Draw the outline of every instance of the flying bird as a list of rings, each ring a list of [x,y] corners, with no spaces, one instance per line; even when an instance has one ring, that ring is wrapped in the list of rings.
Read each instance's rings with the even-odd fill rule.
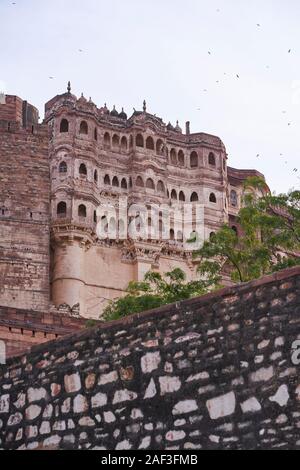
[[[55,78],[51,76],[48,78],[52,80]]]
[[[257,25],[257,27],[260,27],[261,26],[258,22]]]
[[[288,53],[291,53],[291,49],[290,50],[289,48]]]
[[[237,74],[236,73],[236,77],[239,79],[241,77]]]

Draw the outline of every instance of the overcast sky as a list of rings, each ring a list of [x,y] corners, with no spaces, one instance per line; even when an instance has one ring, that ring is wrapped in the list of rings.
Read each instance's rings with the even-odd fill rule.
[[[143,98],[147,100],[148,111],[174,123],[178,120],[183,129],[185,121],[191,120],[191,132],[205,132],[220,136],[226,146],[231,167],[255,168],[264,173],[272,190],[278,192],[300,187],[300,2],[296,0],[151,0],[17,0],[0,0],[0,89],[10,94],[15,94],[37,106],[42,119],[44,103],[55,95],[65,91],[69,79],[72,84],[72,92],[79,96],[82,92],[100,106],[106,101],[110,109],[115,104],[119,111],[123,105],[129,116],[134,108],[141,109]]]

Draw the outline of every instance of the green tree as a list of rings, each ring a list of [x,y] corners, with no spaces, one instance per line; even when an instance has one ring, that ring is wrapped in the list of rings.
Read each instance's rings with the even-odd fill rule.
[[[146,274],[143,282],[139,282],[133,281],[129,283],[126,295],[111,302],[106,308],[103,315],[105,321],[115,320],[132,314],[144,311],[164,305],[191,298],[195,296],[202,295],[212,288],[216,288],[220,279],[219,274],[212,274],[203,280],[191,281],[187,282],[185,273],[179,267],[162,275],[156,272],[150,271]]]
[[[240,236],[226,224],[210,240],[205,242],[201,249],[194,254],[199,260],[199,272],[203,275],[208,275],[220,273],[226,268],[230,271],[232,280],[236,282],[244,282],[261,277],[263,275],[283,268],[300,264],[300,191],[291,191],[287,194],[274,195],[270,193],[264,180],[255,176],[245,181],[243,206],[240,210],[237,219],[240,230]]]

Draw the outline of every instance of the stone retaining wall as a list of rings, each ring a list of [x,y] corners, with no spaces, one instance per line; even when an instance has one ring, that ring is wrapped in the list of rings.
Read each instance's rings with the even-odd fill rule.
[[[300,449],[300,383],[297,351],[292,350],[300,336],[300,268],[295,268],[237,288],[228,288],[213,294],[131,317],[33,348],[30,354],[11,360],[0,371],[0,419],[1,447],[7,449],[65,448],[80,449],[237,449],[254,448],[277,449],[281,448]]]

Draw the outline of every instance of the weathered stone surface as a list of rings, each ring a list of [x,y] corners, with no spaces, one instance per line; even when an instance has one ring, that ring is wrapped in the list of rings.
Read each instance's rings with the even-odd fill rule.
[[[84,413],[87,411],[88,407],[87,398],[82,395],[77,395],[74,399],[73,407],[74,413]]]
[[[257,412],[261,410],[261,406],[257,399],[258,398],[252,397],[245,401],[246,402],[241,403],[241,406],[243,413],[252,413]]]
[[[198,408],[197,404],[195,400],[187,400],[179,402],[174,406],[172,413],[173,413],[173,415],[187,414],[192,412],[198,410]]]
[[[0,414],[8,413],[9,412],[10,402],[10,395],[6,394],[0,396]]]
[[[115,371],[111,372],[110,373],[101,375],[98,383],[100,384],[98,385],[105,385],[110,383],[115,382],[118,380],[118,373]]]
[[[41,406],[35,405],[31,405],[25,410],[26,418],[29,421],[35,420],[40,414],[42,410]]]
[[[181,382],[179,377],[173,377],[166,376],[162,377],[159,377],[159,381],[161,393],[162,396],[167,394],[176,392],[177,391],[181,388]]]
[[[152,398],[156,395],[157,391],[155,383],[153,378],[152,378],[149,383],[145,392],[144,399],[147,399]]]
[[[280,406],[282,407],[286,405],[287,405],[288,402],[290,397],[289,394],[287,385],[282,385],[277,391],[275,395],[270,397],[270,401],[275,402]]]
[[[146,374],[150,373],[158,368],[161,361],[160,352],[155,352],[151,353],[148,353],[141,358],[141,364],[142,372]]]
[[[99,392],[99,393],[94,396],[91,398],[91,402],[92,408],[99,408],[105,406],[107,403],[107,395]]]
[[[46,398],[47,394],[46,390],[43,388],[36,389],[34,388],[29,388],[27,395],[29,404],[30,403],[37,402],[41,400]]]
[[[207,401],[206,405],[209,412],[210,417],[214,420],[228,416],[233,414],[235,410],[236,402],[235,394],[232,392],[212,399]]]
[[[274,374],[274,370],[273,366],[271,366],[267,368],[262,368],[255,372],[251,374],[251,378],[250,376],[251,381],[256,382],[266,382],[270,380],[273,376]]]
[[[124,402],[129,401],[135,400],[137,398],[137,394],[135,392],[124,389],[125,390],[120,390],[116,392],[115,393],[113,400],[113,404],[116,404]]]
[[[69,375],[65,375],[64,379],[64,383],[65,387],[67,393],[71,393],[78,392],[81,388],[81,381],[80,376],[77,372],[76,374]]]

